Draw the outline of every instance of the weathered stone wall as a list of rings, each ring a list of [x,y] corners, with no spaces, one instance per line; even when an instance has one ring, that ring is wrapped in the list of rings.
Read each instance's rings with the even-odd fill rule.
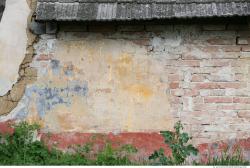
[[[250,32],[246,23],[236,24],[224,24],[217,25],[193,24],[179,25],[181,24],[162,25],[143,24],[137,25],[98,25],[60,24],[58,35],[41,35],[39,40],[35,47],[36,54],[31,66],[37,70],[37,81],[27,86],[24,94],[16,109],[6,116],[1,118],[1,122],[10,119],[24,119],[41,123],[45,132],[49,131],[54,133],[69,132],[94,133],[149,132],[156,132],[160,130],[172,129],[174,122],[181,120],[185,125],[186,130],[194,137],[193,143],[205,143],[220,140],[249,137],[250,113],[249,62],[250,53],[249,46],[249,40]]]

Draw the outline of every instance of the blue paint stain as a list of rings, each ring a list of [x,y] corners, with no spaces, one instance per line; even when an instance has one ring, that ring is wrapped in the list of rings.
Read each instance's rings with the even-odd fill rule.
[[[59,75],[60,73],[60,64],[59,66],[60,62],[59,60],[51,60],[50,64],[51,62],[51,68],[54,75]]]
[[[62,104],[69,107],[72,103],[72,97],[75,96],[86,97],[89,91],[88,87],[88,83],[85,81],[71,81],[67,83],[66,87],[52,87],[49,85],[53,82],[51,81],[50,80],[46,86],[33,85],[27,88],[26,88],[24,97],[23,97],[22,101],[26,106],[27,107],[23,108],[18,112],[16,117],[19,119],[24,119],[27,117],[29,110],[29,103],[35,99],[35,102],[39,117],[43,119],[47,112],[51,110],[57,106]],[[61,70],[60,61],[55,59],[50,61],[50,68],[52,69],[53,75],[60,75]],[[70,76],[74,75],[73,68],[69,67],[64,72],[65,75]]]
[[[74,74],[73,69],[68,67],[67,69],[66,67],[66,71],[65,69],[64,73],[67,77],[68,76],[73,76]]]
[[[75,85],[73,89],[74,92],[78,93],[78,95],[86,96],[88,92],[88,86],[85,82],[85,84],[81,85],[83,86],[79,85]]]
[[[87,82],[77,81],[70,81],[67,86],[63,88],[52,87],[48,86],[40,87],[36,85],[26,89],[25,94],[25,95],[28,100],[27,101],[27,105],[32,99],[36,98],[36,105],[39,116],[39,117],[43,118],[46,114],[46,113],[54,108],[59,105],[63,105],[70,106],[72,102],[71,98],[76,95],[79,96],[83,97],[87,96],[88,92],[88,84]],[[20,118],[25,118],[26,114],[22,112],[19,117]],[[24,111],[28,112],[28,109],[24,109]]]
[[[58,60],[51,60],[51,67],[52,69],[56,69],[59,68],[60,61]]]
[[[66,68],[66,69],[61,67],[60,65],[60,61],[58,60],[53,59],[53,60],[50,61],[50,68],[52,69],[53,75],[60,75],[60,72],[62,68],[64,73],[66,76],[72,76],[74,75],[73,66],[71,65],[67,67]]]
[[[38,98],[37,100],[36,98],[36,104],[38,112],[40,117],[44,117],[46,113],[46,108],[45,103],[46,105],[45,99]]]
[[[25,119],[28,114],[28,110],[25,108],[24,108],[20,109],[20,110],[15,117],[18,119],[22,120]]]

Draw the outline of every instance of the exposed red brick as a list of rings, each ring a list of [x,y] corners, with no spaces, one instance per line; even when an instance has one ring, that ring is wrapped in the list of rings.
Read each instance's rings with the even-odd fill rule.
[[[239,145],[244,149],[246,150],[250,150],[250,138],[246,139],[242,139],[239,141]]]
[[[206,163],[209,159],[210,158],[214,156],[217,156],[227,150],[231,148],[231,150],[226,151],[232,153],[236,152],[236,150],[240,148],[242,151],[244,156],[244,151],[249,151],[250,147],[250,138],[247,139],[233,140],[234,141],[230,140],[220,141],[212,143],[207,143],[198,145],[198,148],[201,158],[200,158],[203,163]]]
[[[14,130],[11,126],[11,123],[14,123],[11,121],[7,121],[9,122],[0,122],[0,133],[3,134],[7,134],[5,133],[11,134],[15,131]]]
[[[238,89],[242,87],[245,87],[245,84],[237,82],[225,82],[218,84],[221,86],[219,87],[223,89],[228,88],[233,88]]]
[[[237,108],[238,107],[234,104],[228,104],[226,105],[220,105],[217,107],[219,111],[220,110],[236,110]]]
[[[194,96],[198,96],[199,94],[199,90],[195,89],[193,89],[189,90],[191,89],[185,89],[184,94],[184,96],[189,96],[193,97]]]
[[[242,46],[242,51],[245,52],[250,52],[250,46],[249,45],[247,46]]]
[[[205,77],[204,79],[204,75],[200,74],[194,74],[193,76],[192,74],[192,78],[191,81],[194,82],[200,82],[204,81]]]
[[[241,118],[245,118],[249,119],[250,117],[250,110],[242,110],[238,112],[238,117]]]
[[[38,61],[47,61],[51,59],[52,57],[52,55],[50,54],[42,54],[38,55],[39,56],[35,59]]]
[[[209,82],[205,83],[200,83],[196,84],[197,88],[200,89],[216,89],[220,88],[220,87],[219,83],[214,83]]]
[[[233,101],[233,99],[229,97],[205,97],[204,100],[205,103],[232,103]]]
[[[197,88],[202,89],[218,89],[233,88],[238,89],[244,86],[244,85],[238,82],[208,82],[206,83],[200,83],[196,84]]]
[[[204,144],[197,145],[199,146],[197,147],[200,152],[204,152],[207,151],[209,146],[208,147],[208,143],[204,143]]]
[[[248,97],[234,97],[233,100],[234,103],[239,103],[250,104],[250,98]]]
[[[217,110],[217,105],[212,104],[208,104],[200,103],[201,104],[196,103],[193,107],[193,110],[197,111],[208,110]]]
[[[169,85],[170,89],[175,89],[179,88],[179,83],[177,82],[171,82]]]

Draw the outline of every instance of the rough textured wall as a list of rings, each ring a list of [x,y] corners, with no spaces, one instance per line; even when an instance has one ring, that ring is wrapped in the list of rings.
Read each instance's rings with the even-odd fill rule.
[[[156,132],[160,130],[171,129],[175,121],[180,120],[184,123],[187,131],[193,135],[195,143],[211,142],[219,140],[250,137],[248,129],[250,125],[249,108],[250,97],[249,78],[249,30],[247,25],[225,25],[146,25],[128,26],[124,25],[116,26],[111,25],[103,26],[76,26],[60,25],[60,32],[56,35],[41,35],[39,41],[35,46],[36,55],[31,66],[38,71],[36,83],[26,86],[25,93],[15,110],[7,116],[1,118],[1,121],[12,119],[25,119],[42,123],[45,131],[57,133],[64,132],[100,133],[111,132],[115,133],[126,132]]]

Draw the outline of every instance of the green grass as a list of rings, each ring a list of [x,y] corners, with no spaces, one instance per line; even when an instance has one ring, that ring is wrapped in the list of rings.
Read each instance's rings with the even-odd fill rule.
[[[112,148],[111,144],[107,143],[103,149],[97,154],[96,159],[90,159],[86,157],[91,150],[91,146],[87,144],[83,146],[78,146],[73,153],[63,152],[53,147],[50,151],[43,141],[39,141],[35,139],[37,131],[39,128],[39,126],[35,124],[31,125],[25,122],[19,123],[21,124],[14,125],[14,130],[15,130],[13,134],[0,134],[0,165],[131,165],[132,163],[128,158],[130,154],[135,153],[136,149],[129,145],[125,145],[119,148],[115,149]]]
[[[179,131],[183,128],[178,122],[175,128],[176,132],[173,133],[165,131],[161,132],[165,139],[165,141],[174,151],[174,156],[171,158],[165,156],[163,150],[156,151],[148,158],[144,158],[143,162],[134,162],[129,159],[137,152],[137,149],[131,145],[125,145],[117,148],[113,148],[111,143],[106,143],[103,148],[97,152],[93,152],[91,144],[86,144],[83,146],[73,146],[71,152],[63,152],[53,147],[50,149],[41,141],[36,140],[38,129],[39,131],[39,126],[35,124],[30,125],[26,122],[22,122],[14,126],[14,134],[0,134],[0,165],[182,165],[186,158],[189,154],[198,152],[191,144],[185,145],[191,137],[190,137],[185,133]],[[211,159],[209,161],[206,165],[249,165],[249,163],[242,158],[241,152],[237,152],[232,155],[225,153],[220,157]],[[194,165],[205,165],[202,163],[194,163]],[[94,157],[90,157],[94,154]]]
[[[222,156],[216,157],[211,158],[213,159],[209,159],[207,163],[206,164],[206,165],[213,166],[217,165],[226,166],[243,165],[249,165],[249,162],[243,159],[241,150],[239,148],[232,154],[230,154],[227,150],[220,155]],[[202,165],[202,163],[197,163],[199,164],[195,164],[198,165]]]

